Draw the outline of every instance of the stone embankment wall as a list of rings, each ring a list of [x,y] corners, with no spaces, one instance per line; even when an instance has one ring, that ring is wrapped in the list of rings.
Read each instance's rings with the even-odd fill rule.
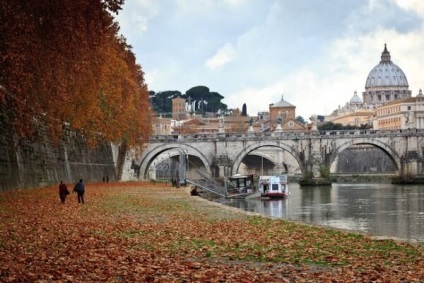
[[[33,139],[17,139],[14,134],[7,130],[6,127],[1,127],[2,134],[0,137],[0,191],[22,188],[28,188],[41,187],[59,183],[62,180],[71,186],[81,178],[86,182],[101,182],[107,178],[111,181],[117,180],[118,176],[116,166],[118,158],[119,147],[106,142],[100,144],[94,148],[89,148],[86,143],[83,137],[71,132],[67,132],[60,143],[56,145],[46,138],[47,135],[41,134]]]

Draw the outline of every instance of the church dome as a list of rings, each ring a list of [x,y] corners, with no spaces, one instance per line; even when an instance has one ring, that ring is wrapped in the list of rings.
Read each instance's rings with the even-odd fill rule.
[[[350,104],[362,104],[362,101],[360,97],[358,96],[356,91],[355,90],[354,95],[350,100]]]
[[[392,63],[390,53],[387,49],[386,44],[382,53],[380,63],[372,69],[367,78],[365,88],[366,90],[370,88],[391,87],[404,87],[408,88],[408,82],[406,77],[404,73],[401,68],[396,65],[397,64]]]

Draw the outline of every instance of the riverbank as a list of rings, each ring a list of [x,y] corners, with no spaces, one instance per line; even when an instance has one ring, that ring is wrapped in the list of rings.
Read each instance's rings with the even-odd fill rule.
[[[0,282],[91,282],[96,281],[119,282],[298,282],[358,282],[424,282],[424,257],[422,248],[391,240],[374,240],[364,235],[321,228],[254,215],[191,196],[188,188],[177,189],[163,184],[137,183],[102,183],[87,185],[86,204],[78,205],[75,194],[70,196],[65,205],[60,205],[56,187],[0,193]]]

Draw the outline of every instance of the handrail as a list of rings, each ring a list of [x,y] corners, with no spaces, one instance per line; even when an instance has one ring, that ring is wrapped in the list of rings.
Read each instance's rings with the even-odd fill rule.
[[[187,179],[186,182],[194,185],[206,190],[210,192],[218,195],[222,197],[226,197],[227,196],[226,192],[224,193],[219,192],[209,187],[203,185],[197,182],[190,180]],[[202,180],[204,180],[203,178]]]

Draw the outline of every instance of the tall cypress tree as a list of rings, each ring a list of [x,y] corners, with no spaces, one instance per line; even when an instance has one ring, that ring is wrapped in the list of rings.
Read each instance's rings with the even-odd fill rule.
[[[242,107],[242,111],[241,116],[247,116],[247,110],[246,103],[244,103]]]

